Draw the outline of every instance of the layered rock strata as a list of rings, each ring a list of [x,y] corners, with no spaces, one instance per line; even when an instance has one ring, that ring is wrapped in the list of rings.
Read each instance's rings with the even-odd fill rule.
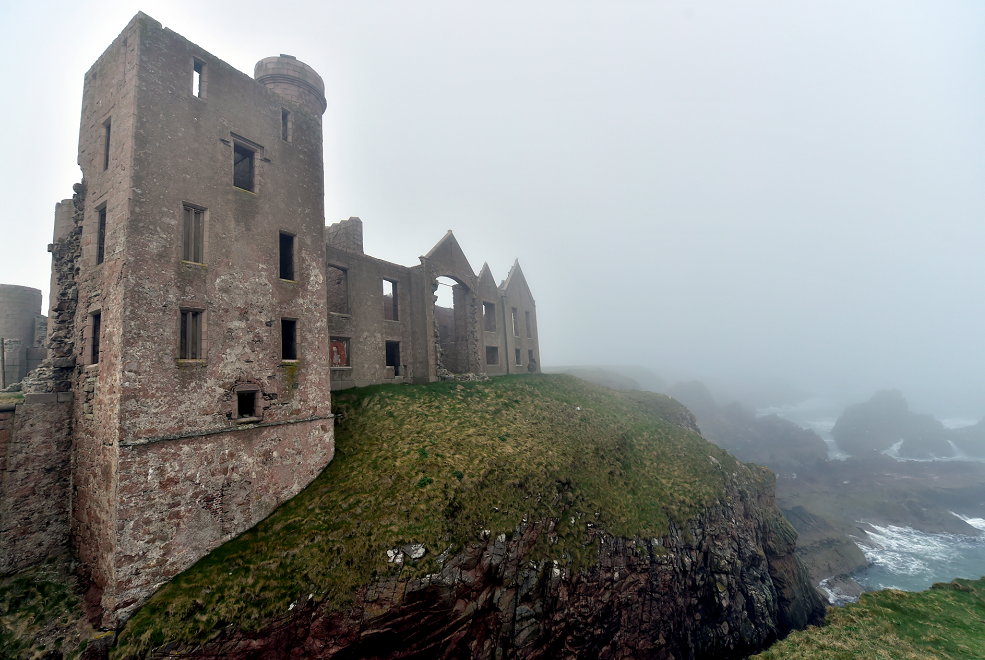
[[[445,561],[440,572],[413,581],[395,575],[361,588],[345,611],[332,611],[310,598],[256,634],[227,629],[202,648],[160,648],[160,657],[295,658],[683,658],[740,658],[764,648],[790,630],[823,621],[825,606],[793,550],[796,534],[774,505],[772,480],[758,490],[740,485],[738,478],[730,486],[725,498],[680,528],[674,525],[664,538],[616,538],[589,524],[584,541],[598,548],[598,564],[584,571],[571,571],[555,560],[532,560],[532,550],[542,536],[553,535],[554,521],[531,521],[518,525],[511,536],[484,534],[462,552]]]

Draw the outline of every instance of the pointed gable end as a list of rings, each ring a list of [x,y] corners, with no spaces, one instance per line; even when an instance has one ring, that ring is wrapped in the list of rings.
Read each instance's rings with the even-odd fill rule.
[[[533,305],[535,301],[524,276],[517,258],[505,281],[501,284],[500,291],[502,295],[508,295],[523,291]]]
[[[440,241],[422,258],[422,262],[428,262],[432,276],[436,277],[445,276],[450,277],[465,285],[474,292],[476,288],[476,277],[465,255],[450,229]]]

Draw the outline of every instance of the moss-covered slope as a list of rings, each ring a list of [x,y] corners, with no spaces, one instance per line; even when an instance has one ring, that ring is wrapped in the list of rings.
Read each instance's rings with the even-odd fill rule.
[[[71,557],[66,553],[52,558],[40,565],[0,578],[0,658],[24,660],[47,658],[61,658],[73,660],[81,654],[93,638],[100,636],[89,624],[83,611],[79,580]]]
[[[587,519],[616,536],[660,537],[668,531],[671,518],[684,528],[683,522],[723,497],[726,479],[739,468],[735,459],[686,428],[690,413],[665,395],[615,392],[562,374],[502,377],[486,382],[374,387],[338,393],[332,406],[338,416],[335,461],[304,491],[256,527],[218,549],[160,590],[126,625],[114,655],[125,656],[165,644],[203,641],[228,625],[256,631],[312,600],[343,608],[358,588],[376,578],[402,570],[401,577],[434,573],[443,551],[458,552],[483,530],[510,535],[522,518],[558,520],[556,541],[540,543],[533,554],[577,570],[592,564],[598,556],[596,547],[582,543]],[[386,549],[422,543],[428,551],[419,561],[399,567],[387,561]]]
[[[831,608],[824,626],[796,632],[756,657],[765,660],[844,660],[893,658],[900,660],[935,658],[946,660],[979,659],[985,657],[985,578],[976,581],[956,580],[950,583],[937,583],[928,591],[917,593],[887,590],[863,594],[858,602],[841,608]]]

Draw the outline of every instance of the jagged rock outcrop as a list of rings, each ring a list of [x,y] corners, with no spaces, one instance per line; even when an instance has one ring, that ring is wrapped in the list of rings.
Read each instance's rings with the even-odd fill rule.
[[[855,456],[868,451],[880,451],[888,449],[897,443],[901,443],[899,451],[901,455],[913,458],[948,457],[953,456],[953,449],[947,440],[944,426],[929,414],[917,414],[909,411],[907,403],[899,390],[883,390],[875,393],[869,401],[847,407],[830,432],[840,449]]]
[[[335,612],[311,600],[254,634],[228,629],[201,648],[160,648],[158,657],[297,658],[626,658],[740,658],[763,648],[793,628],[822,621],[825,609],[802,564],[793,554],[796,534],[775,507],[772,475],[764,470],[732,478],[725,498],[661,539],[614,538],[598,527],[587,526],[585,543],[598,547],[598,565],[583,571],[569,571],[555,561],[530,561],[531,551],[541,536],[553,534],[552,520],[519,524],[512,535],[484,536],[444,563],[440,572],[413,581],[394,575],[358,589],[349,608]]]
[[[697,381],[685,383],[676,383],[668,392],[694,412],[701,429],[702,435],[743,461],[763,464],[780,473],[794,473],[827,460],[828,451],[824,440],[812,430],[805,429],[776,415],[756,416],[755,412],[745,409],[737,402],[722,407],[715,402],[705,385]]]
[[[845,525],[840,529],[827,519],[808,510],[800,505],[787,509],[782,509],[785,518],[797,531],[797,553],[803,560],[814,583],[819,582],[825,578],[846,575],[867,565],[867,559],[857,544],[851,540]],[[862,535],[861,530],[855,530],[858,535]]]

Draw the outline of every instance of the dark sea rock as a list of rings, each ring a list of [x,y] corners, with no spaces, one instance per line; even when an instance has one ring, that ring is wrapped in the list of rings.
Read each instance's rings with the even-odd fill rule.
[[[980,458],[985,457],[985,418],[972,426],[948,430],[947,437],[959,450],[972,457]]]
[[[857,455],[867,452],[887,450],[897,443],[902,442],[899,451],[901,455],[910,458],[951,457],[954,453],[942,424],[930,415],[910,412],[906,401],[899,390],[884,390],[875,393],[868,402],[853,405],[846,408],[832,429],[832,436],[840,448],[847,453]]]
[[[784,515],[798,533],[797,553],[803,560],[814,584],[828,577],[846,575],[866,566],[868,562],[864,554],[857,544],[847,535],[845,525],[811,512],[802,506],[798,505],[788,509],[781,509]]]

